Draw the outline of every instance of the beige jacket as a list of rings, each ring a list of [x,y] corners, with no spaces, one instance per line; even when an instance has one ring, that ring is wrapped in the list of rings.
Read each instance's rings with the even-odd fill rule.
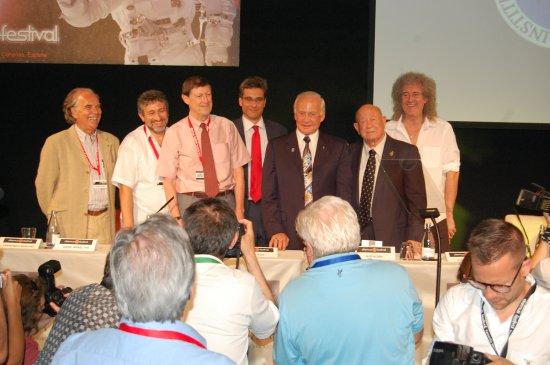
[[[83,153],[74,125],[69,128],[48,137],[42,149],[35,183],[38,202],[43,213],[48,217],[51,211],[56,211],[61,237],[67,237],[82,238],[86,237],[87,229],[90,169],[89,165]],[[109,218],[109,227],[105,227],[109,232],[109,237],[113,238],[115,231],[114,215],[115,207],[115,196],[114,187],[111,182],[112,175],[117,156],[119,141],[116,137],[108,133],[98,130],[99,145],[105,168],[108,182],[109,200],[108,214]]]

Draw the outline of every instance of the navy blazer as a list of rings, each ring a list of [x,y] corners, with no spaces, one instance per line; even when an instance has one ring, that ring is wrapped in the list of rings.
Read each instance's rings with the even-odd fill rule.
[[[286,136],[280,137],[271,141],[268,146],[263,167],[262,202],[263,221],[269,237],[277,233],[286,233],[290,239],[288,249],[303,249],[303,244],[295,229],[295,221],[298,214],[304,207],[304,183],[301,157],[296,133],[292,132]],[[351,203],[351,156],[348,144],[345,140],[320,132],[314,160],[313,171],[313,201],[327,195],[335,195]]]

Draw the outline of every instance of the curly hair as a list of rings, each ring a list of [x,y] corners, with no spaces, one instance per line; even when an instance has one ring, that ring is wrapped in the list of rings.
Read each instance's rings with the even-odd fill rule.
[[[406,85],[417,84],[421,86],[423,96],[427,101],[423,109],[423,116],[433,121],[437,116],[436,103],[436,84],[434,80],[424,74],[415,72],[408,72],[399,76],[394,83],[392,89],[393,112],[392,119],[397,121],[404,113],[402,106],[402,90]]]
[[[24,330],[26,334],[30,333],[33,329],[37,329],[37,325],[41,315],[42,298],[44,294],[44,287],[40,278],[32,279],[26,275],[23,274],[13,275],[13,279],[17,281],[22,287],[20,300],[22,321]]]

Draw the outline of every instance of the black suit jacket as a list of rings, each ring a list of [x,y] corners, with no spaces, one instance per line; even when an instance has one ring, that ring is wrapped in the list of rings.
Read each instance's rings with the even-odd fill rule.
[[[387,135],[374,190],[372,210],[374,237],[368,237],[362,232],[362,239],[371,239],[382,240],[385,245],[393,245],[397,247],[402,242],[408,239],[422,240],[424,220],[418,215],[418,209],[426,209],[426,196],[423,172],[419,153],[416,146],[396,140]],[[357,212],[359,212],[359,186],[363,177],[359,175],[359,167],[362,154],[363,144],[362,140],[352,145],[353,196],[352,201]]]
[[[269,141],[275,138],[286,135],[288,131],[284,126],[276,122],[264,119],[264,123],[266,128],[266,133]],[[243,141],[246,146],[246,142],[244,130],[242,116],[233,121]],[[244,165],[245,187],[245,200],[248,200],[248,164]]]
[[[269,237],[277,233],[286,233],[290,240],[288,249],[302,249],[303,245],[295,230],[295,220],[300,210],[304,209],[304,184],[301,157],[296,133],[292,131],[289,135],[272,140],[267,148],[263,171],[262,197],[263,197],[262,209],[264,224]],[[313,201],[327,195],[338,196],[351,203],[351,157],[348,143],[342,139],[326,134],[320,133],[313,164]]]

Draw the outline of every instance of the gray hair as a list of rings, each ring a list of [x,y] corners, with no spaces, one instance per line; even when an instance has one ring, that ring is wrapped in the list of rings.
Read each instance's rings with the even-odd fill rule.
[[[110,254],[110,267],[117,303],[122,316],[136,322],[146,322],[153,321],[160,322],[169,321],[173,322],[181,317],[190,294],[190,289],[193,283],[195,270],[193,255],[187,233],[170,217],[157,213],[133,229],[119,231],[115,238]]]
[[[325,102],[323,98],[319,93],[312,91],[306,91],[299,93],[296,97],[293,105],[293,109],[294,113],[296,110],[296,106],[299,99],[303,97],[314,97],[319,99],[321,103],[321,110],[324,114],[325,110]]]
[[[315,258],[318,258],[333,254],[351,252],[356,250],[359,245],[361,240],[359,223],[356,213],[350,204],[341,198],[333,196],[324,196],[324,197],[310,204],[298,214],[296,221],[296,228],[299,235],[313,247],[313,254]]]
[[[78,97],[81,93],[85,92],[89,92],[95,95],[99,98],[99,95],[95,91],[90,88],[77,87],[73,89],[68,93],[63,102],[62,108],[65,120],[69,124],[74,124],[75,120],[71,113],[71,108],[75,107],[77,102]]]

